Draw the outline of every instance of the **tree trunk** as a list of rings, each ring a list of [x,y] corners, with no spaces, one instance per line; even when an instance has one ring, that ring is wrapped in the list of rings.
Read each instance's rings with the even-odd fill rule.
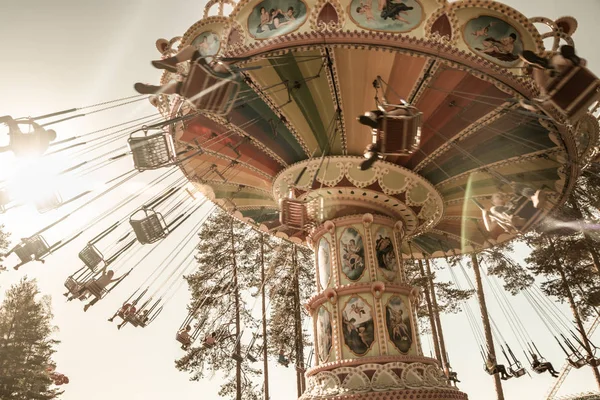
[[[262,325],[263,347],[263,362],[264,378],[263,391],[265,400],[269,400],[269,391],[268,358],[267,324],[266,317],[266,306],[265,283],[265,275],[264,252],[264,234],[261,234],[261,254],[260,258],[261,266],[261,282],[262,288],[261,295]]]
[[[434,310],[432,303],[432,299],[431,292],[433,292],[433,288],[431,284],[431,275],[426,275],[423,265],[423,261],[418,260],[421,276],[426,279],[425,288],[425,298],[429,316],[430,324],[432,332],[434,347],[435,354],[437,359],[443,367],[445,367],[444,362],[441,356],[439,339],[437,327],[436,316],[434,313],[437,314]],[[435,297],[435,294],[432,295]]]
[[[552,256],[554,260],[556,269],[560,274],[563,285],[563,287],[569,301],[570,307],[577,325],[584,347],[589,356],[593,358],[594,355],[586,335],[585,333],[585,329],[582,322],[575,302],[571,291],[563,268],[552,239],[548,239],[552,250]],[[597,367],[591,367],[593,371],[598,387],[600,388],[600,373]]]
[[[580,230],[583,235],[586,247],[592,258],[593,262],[594,269],[596,273],[600,273],[600,256],[597,251],[595,247],[594,241],[589,235],[583,225],[583,215],[576,201],[572,199],[569,201],[575,213],[575,218],[580,224],[581,229]]]
[[[235,245],[234,224],[233,218],[231,218],[231,236],[232,256],[233,274],[234,296],[236,319],[235,323],[236,327],[236,338],[235,353],[241,356],[241,342],[240,303],[237,269]],[[241,362],[236,359],[236,400],[242,400],[242,380]]]
[[[297,255],[297,249],[296,245],[293,245],[292,250],[292,256],[294,272],[293,280],[294,290],[294,303],[295,325],[296,358],[296,366],[298,397],[300,397],[304,391],[305,386],[304,369],[305,369],[304,362],[304,345],[302,327],[301,309],[299,283],[299,269]]]
[[[489,317],[483,289],[479,266],[476,254],[472,252],[471,256],[473,267],[477,288],[477,292],[480,308],[487,346],[489,354],[497,361]],[[504,400],[503,389],[499,373],[493,375],[498,400]]]

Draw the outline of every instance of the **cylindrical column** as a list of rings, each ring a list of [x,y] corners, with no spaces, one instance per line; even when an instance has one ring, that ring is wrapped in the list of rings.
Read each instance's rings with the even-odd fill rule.
[[[472,253],[471,256],[477,289],[477,293],[480,307],[486,342],[488,353],[496,360],[497,360],[491,329],[483,288],[478,261],[475,253]],[[504,400],[503,390],[499,374],[493,374],[498,400]]]
[[[403,225],[390,218],[376,215],[366,214],[333,219],[312,231],[310,240],[315,250],[318,293],[309,300],[308,308],[315,321],[315,345],[317,366],[307,371],[307,383],[304,397],[335,399],[337,394],[344,396],[353,395],[352,399],[371,399],[374,392],[387,392],[404,396],[412,394],[412,379],[420,380],[419,390],[431,390],[436,399],[462,399],[467,397],[449,384],[437,361],[422,355],[418,340],[415,309],[418,304],[419,289],[406,283],[400,250],[404,236]]]

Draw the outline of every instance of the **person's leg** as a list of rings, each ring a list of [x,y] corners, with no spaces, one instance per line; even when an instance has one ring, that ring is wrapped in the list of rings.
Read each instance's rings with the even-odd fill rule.
[[[538,56],[535,52],[528,50],[524,50],[519,56],[524,62],[531,65],[536,69],[551,69],[551,65],[548,59]],[[484,46],[487,44],[484,42]]]
[[[154,67],[160,69],[164,69],[168,71],[173,73],[177,73],[177,64],[183,62],[188,61],[193,59],[195,55],[199,57],[199,54],[194,46],[188,45],[181,50],[175,55],[171,57],[159,60],[155,60],[151,62]]]
[[[100,299],[101,298],[95,297],[88,303],[88,304],[84,306],[84,312],[88,310],[89,308],[90,307],[97,303]]]
[[[166,95],[178,93],[178,89],[180,85],[180,82],[175,82],[167,84],[162,86],[150,85],[138,82],[134,85],[134,89],[141,94],[168,94]]]

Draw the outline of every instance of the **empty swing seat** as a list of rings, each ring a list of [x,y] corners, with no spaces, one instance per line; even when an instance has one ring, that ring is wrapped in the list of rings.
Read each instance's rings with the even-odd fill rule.
[[[526,372],[525,368],[522,367],[515,370],[511,369],[509,370],[510,374],[517,378],[524,376],[526,373]]]
[[[64,285],[67,290],[72,294],[76,294],[77,293],[81,290],[82,286],[82,285],[73,278],[72,277],[68,277],[65,282]]]
[[[128,140],[128,144],[132,153],[135,168],[139,171],[150,170],[156,169],[173,165],[176,161],[176,152],[172,137],[167,131],[154,134],[135,137],[133,133]]]
[[[285,198],[280,201],[281,208],[280,215],[280,223],[290,228],[303,230],[309,222],[308,213],[306,202],[300,200]]]
[[[43,197],[36,200],[34,205],[39,213],[44,213],[55,209],[59,207],[62,203],[62,198],[58,192],[53,192],[48,194]]]
[[[168,227],[162,215],[152,210],[144,209],[134,213],[130,219],[130,223],[138,240],[142,244],[151,244],[167,236],[168,232]],[[134,216],[141,211],[144,211],[144,217],[140,219],[134,219]]]
[[[229,113],[237,98],[239,91],[239,83],[229,68],[223,64],[218,65],[224,69],[224,73],[217,72],[210,67],[204,59],[200,58],[191,64],[189,73],[182,85],[179,94],[184,97],[198,110],[204,111],[219,115],[225,115]]]
[[[387,110],[382,115],[378,117],[378,128],[376,131],[378,145],[382,154],[389,155],[407,155],[411,154],[418,149],[421,138],[422,113],[412,106],[400,105],[386,105]]]
[[[591,72],[586,67],[580,66],[573,66],[552,80],[551,80],[546,89],[549,97],[548,101],[572,124],[576,123],[582,116],[586,115],[591,105],[600,99],[600,79]]]
[[[573,367],[577,369],[579,369],[584,366],[587,365],[587,361],[583,358],[578,359],[574,361],[569,358],[567,358],[568,363]]]
[[[19,258],[23,262],[28,262],[34,259],[38,259],[45,255],[49,253],[49,247],[47,243],[44,238],[40,235],[36,235],[27,239],[18,247],[14,251]]]
[[[191,339],[188,334],[188,336],[182,335],[179,331],[176,335],[176,340],[180,343],[185,346],[187,346],[191,345]]]
[[[96,271],[100,265],[104,262],[104,257],[96,247],[92,244],[88,243],[84,249],[79,252],[79,257],[88,268],[92,271]]]

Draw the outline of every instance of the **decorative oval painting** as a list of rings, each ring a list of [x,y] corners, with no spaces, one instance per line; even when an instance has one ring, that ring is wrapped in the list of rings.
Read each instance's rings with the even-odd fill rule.
[[[260,39],[264,39],[278,36],[292,32],[299,28],[305,21],[307,17],[307,8],[304,2],[300,0],[264,0],[256,5],[248,17],[248,31],[253,38]]]
[[[208,57],[216,55],[219,51],[221,45],[219,36],[215,32],[209,31],[205,31],[197,36],[192,42],[191,45],[195,47],[200,53],[203,57]]]
[[[468,47],[475,53],[502,66],[513,66],[519,61],[519,55],[523,50],[523,45],[521,37],[519,33],[512,25],[498,18],[490,16],[480,16],[467,22],[463,28],[463,37]]]
[[[344,341],[350,350],[357,355],[363,355],[369,350],[374,341],[374,325],[371,307],[361,297],[352,297],[345,305],[342,313],[343,333]]]
[[[394,250],[393,237],[391,230],[385,227],[380,227],[377,231],[375,237],[375,247],[377,262],[377,266],[386,279],[390,280],[394,280],[398,272],[398,264]]]
[[[362,237],[356,229],[351,227],[346,229],[345,229],[340,238],[340,248],[342,272],[351,280],[356,281],[361,277],[365,269],[364,252],[364,247]]]
[[[324,307],[320,307],[318,312],[317,321],[317,335],[319,354],[319,358],[321,362],[325,362],[328,360],[332,346],[332,328],[330,314],[328,310]]]
[[[383,31],[400,32],[407,32],[412,30],[419,26],[425,17],[424,11],[422,6],[418,0],[352,0],[349,7],[349,13],[353,21],[359,26],[366,29]]]
[[[330,245],[327,239],[323,237],[319,242],[317,254],[317,263],[319,270],[319,280],[322,288],[325,289],[328,285],[330,279],[331,271],[331,254]]]
[[[394,344],[397,349],[402,353],[407,353],[412,345],[413,339],[412,329],[410,317],[410,312],[407,305],[401,297],[397,296],[392,296],[389,300],[386,306],[386,321],[388,337]]]

